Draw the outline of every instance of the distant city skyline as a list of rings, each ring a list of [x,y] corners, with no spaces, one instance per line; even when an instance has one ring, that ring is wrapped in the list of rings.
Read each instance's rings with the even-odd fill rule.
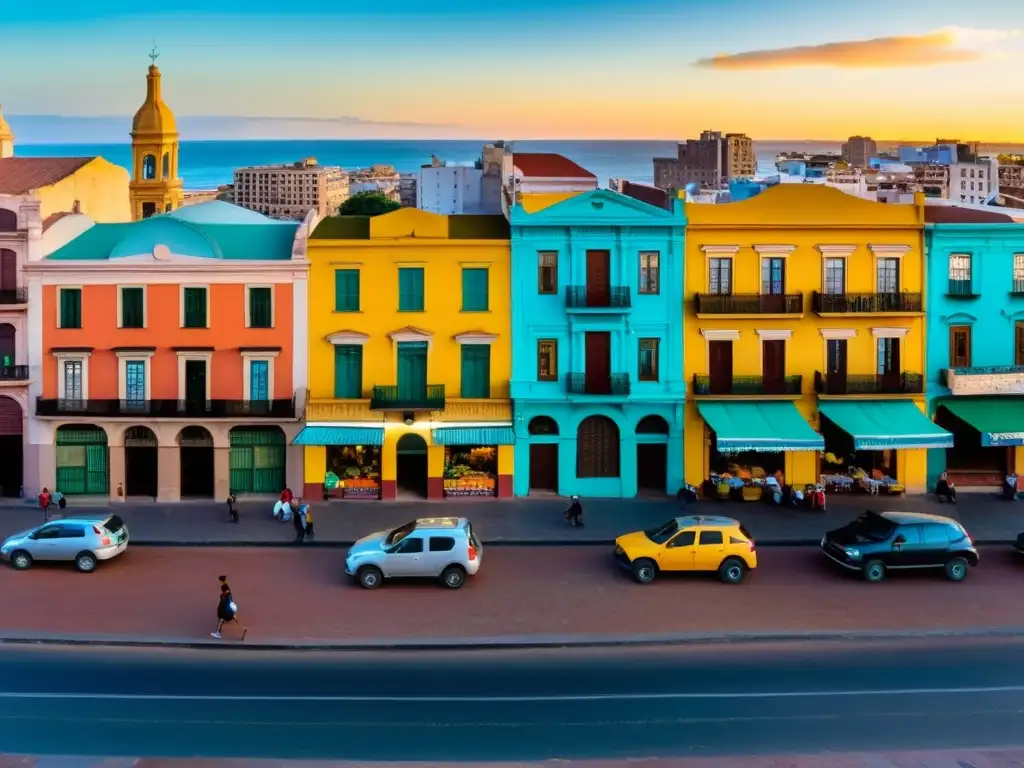
[[[869,0],[836,6],[811,0],[787,0],[769,5],[757,0],[680,3],[676,0],[636,0],[626,6],[613,0],[526,0],[498,7],[461,0],[397,0],[384,6],[348,11],[327,0],[294,0],[283,9],[275,0],[221,0],[214,11],[206,0],[178,0],[171,9],[154,11],[123,0],[100,0],[86,5],[62,0],[45,5],[15,4],[1,19],[0,71],[17,74],[0,82],[0,103],[19,138],[31,142],[43,120],[57,126],[56,117],[125,120],[144,98],[146,58],[154,39],[159,47],[165,98],[185,126],[199,120],[219,138],[461,138],[484,137],[678,140],[709,129],[744,132],[759,140],[841,140],[852,134],[930,141],[939,136],[997,144],[1022,140],[1024,84],[1011,75],[1024,63],[1024,6],[999,0],[908,2]]]

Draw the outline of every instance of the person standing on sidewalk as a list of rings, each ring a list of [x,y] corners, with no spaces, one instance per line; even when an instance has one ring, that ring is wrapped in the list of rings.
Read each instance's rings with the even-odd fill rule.
[[[305,536],[308,540],[312,541],[314,537],[314,530],[311,512],[311,505],[303,500],[300,500],[300,504],[301,516],[304,522],[304,530]]]
[[[237,509],[236,510],[237,498],[235,492],[230,490],[226,501],[229,514],[229,518],[232,523],[238,523],[239,517]]]
[[[44,513],[44,519],[48,517],[48,510],[52,501],[52,496],[47,487],[44,486],[38,497],[38,502],[40,507]]]
[[[565,517],[569,522],[572,527],[583,527],[583,510],[579,496],[573,495],[571,498],[571,504],[565,513]]]
[[[305,537],[305,524],[301,508],[296,499],[291,502],[292,510],[292,523],[296,534],[295,543],[299,544],[303,542]]]
[[[237,616],[238,609],[229,586],[226,581],[226,576],[221,576],[220,597],[218,602],[217,613],[218,622],[216,630],[210,633],[213,638],[222,639],[221,632],[225,624],[232,623],[237,624],[241,631],[241,640],[244,641],[247,634],[247,629],[239,620]]]

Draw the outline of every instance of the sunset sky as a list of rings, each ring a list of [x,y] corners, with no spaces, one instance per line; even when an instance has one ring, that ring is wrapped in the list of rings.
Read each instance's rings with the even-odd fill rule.
[[[17,133],[17,115],[130,116],[142,101],[148,52],[156,39],[167,101],[179,116],[350,118],[386,124],[410,137],[609,138],[681,138],[708,128],[746,132],[759,139],[841,138],[858,132],[885,139],[955,137],[993,142],[1024,141],[1024,2],[1005,0],[860,0],[851,3],[810,0],[518,0],[508,5],[467,0],[401,0],[360,4],[335,0],[177,0],[163,13],[129,0],[52,0],[46,3],[14,2],[0,16],[0,100]],[[298,138],[306,129],[300,119],[294,129]]]

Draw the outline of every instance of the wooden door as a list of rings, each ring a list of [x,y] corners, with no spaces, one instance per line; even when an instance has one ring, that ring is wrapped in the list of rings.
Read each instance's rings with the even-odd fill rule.
[[[710,387],[712,394],[730,394],[732,390],[733,368],[732,340],[714,340],[709,342],[709,365]]]
[[[400,342],[398,350],[398,395],[401,400],[406,401],[412,400],[417,401],[426,399],[426,364],[427,342]]]
[[[0,249],[0,291],[14,291],[17,287],[17,257],[14,251],[6,249]]]
[[[530,490],[558,491],[558,443],[531,443],[530,448],[530,465],[529,482]]]
[[[204,407],[207,399],[207,365],[205,360],[185,360],[185,400],[188,405],[196,405]]]
[[[586,252],[586,276],[587,306],[601,307],[610,305],[610,253],[606,250]]]
[[[762,345],[762,371],[764,387],[767,394],[780,394],[784,393],[786,363],[785,358],[785,340],[763,340]]]
[[[967,368],[971,367],[971,326],[952,326],[950,329],[950,367],[955,368]]]
[[[899,338],[879,338],[878,343],[878,372],[884,392],[896,392],[900,390],[901,378],[900,343]]]
[[[585,337],[585,392],[589,394],[611,394],[610,377],[610,332],[586,332]]]
[[[828,394],[845,394],[847,385],[847,339],[829,339],[827,344],[826,386]]]

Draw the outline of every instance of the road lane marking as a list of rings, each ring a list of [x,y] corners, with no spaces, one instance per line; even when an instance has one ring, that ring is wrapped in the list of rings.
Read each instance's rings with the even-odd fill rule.
[[[771,699],[887,696],[950,695],[965,694],[1024,693],[1024,685],[1011,686],[817,691],[739,692],[693,692],[574,694],[504,696],[467,695],[453,696],[293,695],[145,694],[132,693],[0,691],[0,700],[54,700],[58,699],[84,701],[280,702],[299,703],[387,703],[456,704],[574,702],[688,700]]]

